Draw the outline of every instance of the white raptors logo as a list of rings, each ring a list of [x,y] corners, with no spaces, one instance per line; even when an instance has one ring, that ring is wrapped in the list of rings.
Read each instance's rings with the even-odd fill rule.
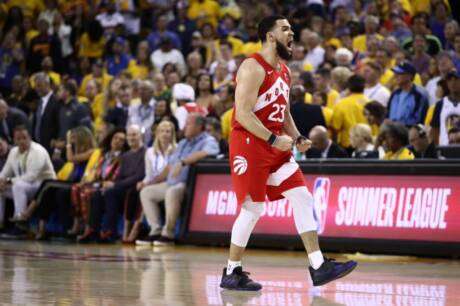
[[[239,156],[235,156],[233,163],[233,170],[235,174],[240,175],[244,174],[247,170],[248,165],[247,161],[244,157],[237,155]]]
[[[330,179],[326,177],[319,177],[315,179],[313,191],[314,203],[314,213],[316,220],[318,223],[318,234],[322,234],[325,228],[327,212],[327,208],[329,199],[330,183]]]

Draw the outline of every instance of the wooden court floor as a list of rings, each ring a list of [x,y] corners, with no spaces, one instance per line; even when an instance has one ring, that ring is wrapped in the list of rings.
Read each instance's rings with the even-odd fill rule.
[[[75,245],[51,243],[0,241],[0,305],[198,305],[343,305],[352,306],[359,305],[442,306],[447,305],[460,306],[460,261],[383,256],[345,255],[329,254],[340,259],[353,258],[359,261],[359,267],[347,277],[319,288],[312,287],[307,271],[305,255],[301,252],[249,250],[245,262],[245,270],[249,270],[253,278],[263,284],[263,290],[257,294],[222,291],[218,286],[226,257],[226,249],[182,246],[174,247],[137,248],[118,245]]]

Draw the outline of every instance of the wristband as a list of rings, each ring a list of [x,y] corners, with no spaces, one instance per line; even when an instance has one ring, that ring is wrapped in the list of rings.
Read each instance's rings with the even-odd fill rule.
[[[269,145],[271,145],[272,146],[275,142],[277,137],[276,135],[272,133],[267,141]]]
[[[307,140],[307,139],[305,136],[301,135],[297,137],[296,141],[296,145],[299,145],[301,141],[306,140]]]

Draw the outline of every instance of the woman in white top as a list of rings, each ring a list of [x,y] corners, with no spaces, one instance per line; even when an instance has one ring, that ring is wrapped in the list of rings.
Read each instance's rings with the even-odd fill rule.
[[[176,147],[176,136],[174,124],[170,121],[164,120],[156,127],[155,134],[154,144],[146,151],[145,158],[145,172],[146,174],[144,180],[137,184],[137,191],[141,190],[146,186],[160,182],[162,179],[159,175],[167,165],[169,160]],[[123,237],[123,241],[126,243],[130,243],[134,242],[138,235],[142,221],[143,214],[142,216],[141,205],[136,204],[136,209],[129,211],[125,208],[125,229]],[[131,227],[132,219],[136,220]],[[134,218],[128,215],[134,215]]]

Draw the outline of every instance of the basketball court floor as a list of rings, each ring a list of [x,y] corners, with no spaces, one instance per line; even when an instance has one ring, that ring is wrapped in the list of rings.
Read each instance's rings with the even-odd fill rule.
[[[312,287],[306,267],[306,256],[301,252],[263,250],[249,250],[244,262],[252,277],[263,284],[263,291],[256,293],[222,291],[218,286],[227,255],[226,249],[182,246],[170,247],[141,248],[117,245],[74,245],[54,243],[42,243],[19,241],[0,241],[0,305],[201,305],[347,305],[351,306],[362,305],[371,306],[375,305],[428,306],[460,305],[460,261],[406,257],[328,254],[342,260],[349,258],[358,260],[359,266],[353,273],[344,278],[319,288]]]

